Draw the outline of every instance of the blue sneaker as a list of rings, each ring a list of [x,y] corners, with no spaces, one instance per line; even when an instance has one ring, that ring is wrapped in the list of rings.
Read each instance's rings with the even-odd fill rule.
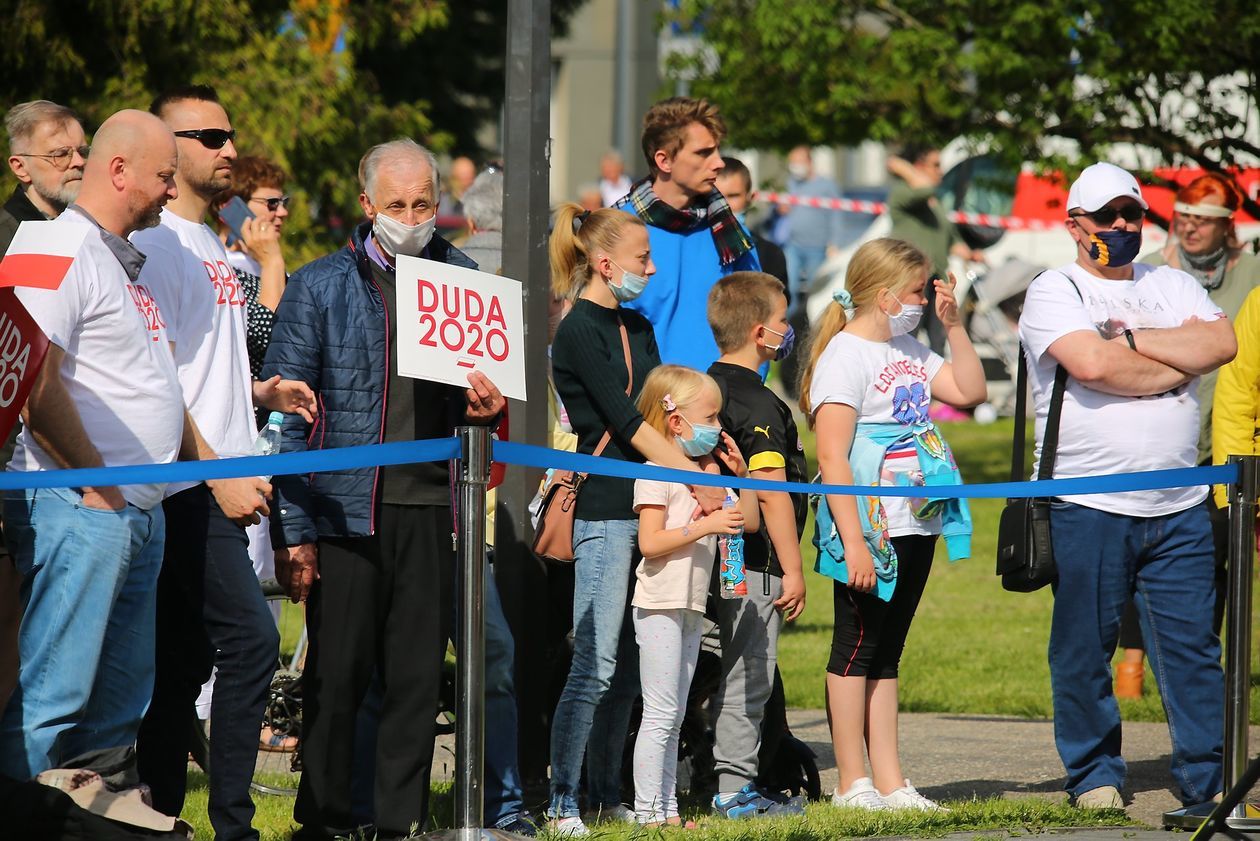
[[[804,815],[807,799],[804,795],[790,796],[781,791],[775,791],[756,785],[757,792],[764,798],[777,804],[782,808],[775,814]]]
[[[804,809],[794,804],[776,802],[764,796],[750,782],[734,794],[718,794],[713,798],[712,807],[715,814],[728,819],[747,819],[767,817],[774,817],[803,814]]]

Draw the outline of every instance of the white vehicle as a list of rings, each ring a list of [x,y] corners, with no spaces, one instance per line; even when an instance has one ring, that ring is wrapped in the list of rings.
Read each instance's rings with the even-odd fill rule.
[[[969,263],[951,255],[950,266],[959,283],[956,290],[968,329],[982,358],[990,384],[991,401],[1002,411],[1012,408],[1010,382],[1014,376],[1018,340],[1014,333],[1024,290],[1040,270],[1074,260],[1075,248],[1063,225],[1067,188],[1059,179],[1035,175],[1027,164],[1014,178],[986,156],[969,157],[948,170],[936,192],[944,210],[1036,221],[1040,226],[1029,228],[959,225],[964,242],[985,252],[985,263]],[[845,271],[854,251],[864,242],[890,234],[891,224],[888,213],[876,217],[861,235],[820,267],[811,284],[806,310],[811,323],[817,320],[837,289],[843,287]],[[1166,219],[1171,218],[1173,189],[1143,185],[1143,194],[1154,212]],[[1165,247],[1169,233],[1150,220],[1144,227],[1143,254]],[[1170,183],[1185,184],[1202,174],[1201,170],[1166,168],[1154,171],[1158,177]],[[1260,238],[1260,222],[1240,212],[1235,224],[1239,236],[1244,241]],[[1239,172],[1239,183],[1254,198],[1260,190],[1260,169]]]

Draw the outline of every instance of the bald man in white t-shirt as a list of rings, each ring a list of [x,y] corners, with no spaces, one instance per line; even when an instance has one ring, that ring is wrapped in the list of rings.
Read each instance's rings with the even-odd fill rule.
[[[0,719],[0,773],[23,781],[53,767],[72,765],[101,771],[125,766],[153,687],[154,599],[164,540],[163,483],[16,490],[5,492],[5,534],[21,577],[25,613],[19,637],[21,668],[18,687]],[[20,472],[172,462],[178,455],[196,457],[192,440],[181,450],[187,418],[159,314],[139,305],[143,256],[125,240],[132,231],[155,223],[162,206],[176,195],[174,138],[161,122],[140,111],[122,111],[107,119],[96,134],[95,153],[87,162],[78,200],[51,224],[71,235],[87,236],[59,288],[18,288],[14,293],[49,340],[47,355],[30,394],[10,471]]]

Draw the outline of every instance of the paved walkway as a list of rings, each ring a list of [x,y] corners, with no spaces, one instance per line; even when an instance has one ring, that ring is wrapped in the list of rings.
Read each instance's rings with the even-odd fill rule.
[[[999,797],[1038,797],[1066,802],[1062,769],[1054,744],[1052,721],[1007,717],[941,714],[903,713],[899,719],[903,770],[924,795],[940,800]],[[1163,813],[1181,806],[1173,792],[1169,770],[1170,744],[1165,723],[1128,723],[1124,725],[1124,747],[1129,779],[1123,792],[1129,816],[1153,829],[1140,832],[1138,838],[1159,841],[1173,834],[1158,831]],[[816,754],[824,793],[835,789],[838,777],[824,710],[793,709],[787,715],[794,735],[809,745]],[[449,778],[454,766],[453,737],[440,738],[434,755],[434,778]],[[1072,841],[1117,841],[1134,838],[1134,827],[1121,830],[1099,829],[1071,832]],[[1260,745],[1260,727],[1252,727],[1251,745]],[[1252,791],[1251,801],[1260,800],[1260,787]],[[960,835],[968,839],[987,835],[973,832]]]
[[[1052,721],[1003,717],[905,713],[900,716],[900,740],[903,769],[918,789],[934,799],[1040,796],[1065,801],[1063,770],[1054,746]],[[1159,828],[1162,814],[1181,805],[1172,791],[1169,771],[1170,744],[1165,723],[1125,723],[1123,732],[1129,779],[1123,792],[1130,818]],[[810,745],[817,755],[824,792],[834,788],[838,779],[825,713],[821,710],[790,710],[788,718],[793,734]],[[1260,728],[1252,727],[1251,745],[1256,746]]]

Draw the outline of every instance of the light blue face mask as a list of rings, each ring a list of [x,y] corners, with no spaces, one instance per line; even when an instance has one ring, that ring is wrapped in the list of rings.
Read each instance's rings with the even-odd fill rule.
[[[611,280],[606,281],[616,300],[620,303],[629,302],[640,296],[648,283],[648,278],[629,272],[610,259],[611,263],[623,272],[620,284],[614,284]]]
[[[698,424],[694,424],[679,412],[679,416],[692,428],[692,437],[688,439],[676,436],[685,452],[689,457],[696,458],[710,454],[716,447],[720,439],[721,427]]]

